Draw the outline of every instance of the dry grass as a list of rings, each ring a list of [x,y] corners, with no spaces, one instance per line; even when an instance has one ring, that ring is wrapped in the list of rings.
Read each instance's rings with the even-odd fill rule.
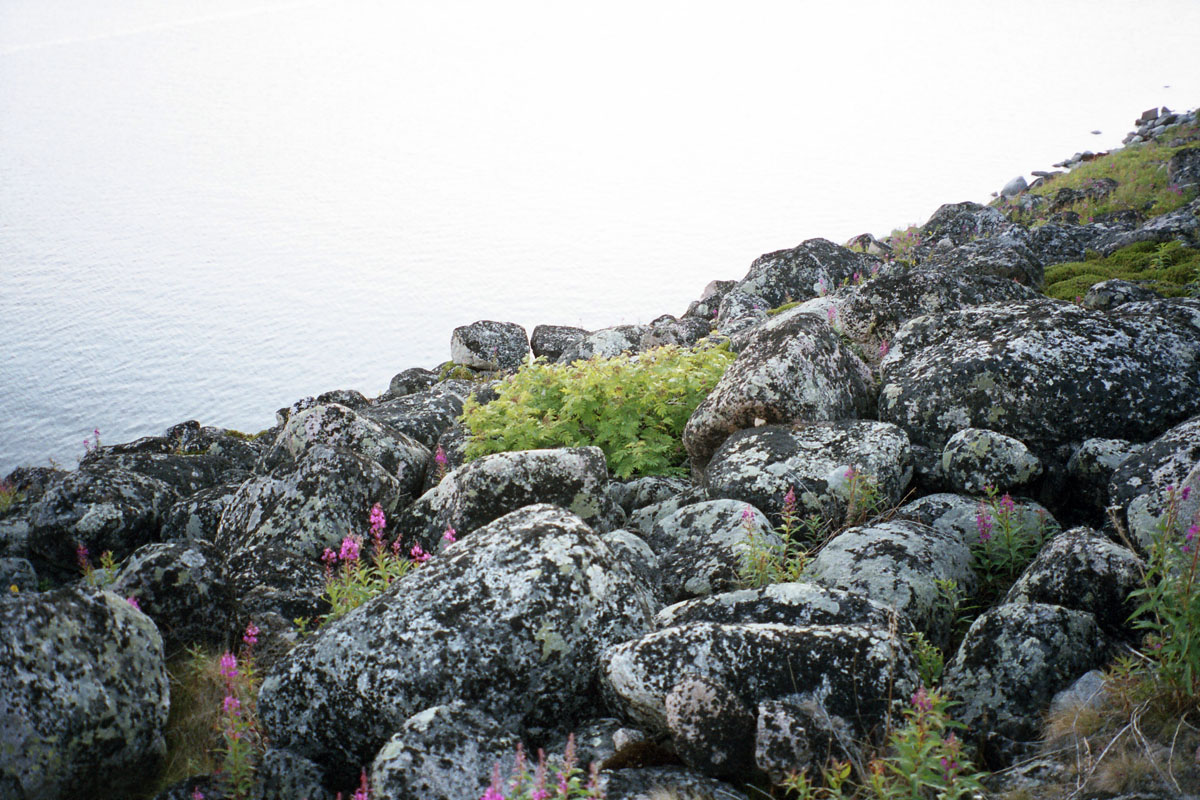
[[[214,772],[220,764],[218,750],[222,744],[219,722],[225,690],[224,682],[219,673],[220,653],[194,649],[170,661],[168,665],[171,688],[171,706],[165,735],[168,749],[167,760],[156,791],[190,776]]]

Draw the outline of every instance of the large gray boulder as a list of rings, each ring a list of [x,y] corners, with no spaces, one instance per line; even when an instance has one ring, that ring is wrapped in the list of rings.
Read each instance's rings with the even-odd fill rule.
[[[844,282],[867,276],[878,260],[839,246],[827,240],[818,238],[808,240],[794,248],[765,254],[754,261],[747,274],[737,285],[734,291],[761,297],[769,308],[776,307],[790,301],[806,300],[822,293],[821,286],[831,289]]]
[[[801,516],[814,514],[829,522],[841,523],[849,510],[852,490],[857,493],[856,511],[862,511],[862,485],[852,485],[850,470],[857,474],[857,484],[873,484],[881,508],[898,504],[913,474],[908,436],[899,426],[867,420],[849,420],[797,426],[768,425],[740,430],[725,440],[713,455],[704,474],[710,497],[738,499],[765,510],[775,525],[782,523],[781,512],[787,492],[793,489],[796,502],[795,512]]]
[[[1182,422],[1148,443],[1135,454],[1120,463],[1113,472],[1109,485],[1109,506],[1115,507],[1118,520],[1124,524],[1136,547],[1147,548],[1166,514],[1173,490],[1179,509],[1178,520],[1191,520],[1200,509],[1200,415]],[[1186,487],[1188,498],[1182,499]]]
[[[317,631],[278,663],[264,679],[259,700],[260,717],[272,741],[320,763],[334,776],[352,777],[414,713],[457,700],[490,713],[508,730],[566,731],[579,724],[591,706],[599,653],[607,646],[634,638],[648,628],[652,610],[649,592],[578,517],[560,508],[540,504],[513,512],[459,540],[378,597]]]
[[[535,327],[531,336],[530,341],[532,352],[535,357],[544,358],[551,362],[557,361],[565,350],[588,334],[585,329],[576,327],[543,324]]]
[[[851,528],[833,537],[809,565],[807,572],[814,581],[835,588],[858,593],[891,607],[904,616],[933,642],[942,646],[948,640],[955,610],[945,602],[938,585],[939,581],[953,581],[967,593],[973,590],[976,580],[971,566],[972,556],[969,548],[959,537],[913,521],[893,520]]]
[[[974,308],[913,319],[901,329],[891,351],[881,364],[883,385],[879,399],[879,418],[905,427],[913,441],[939,451],[953,434],[966,427],[984,428],[1019,439],[1042,460],[1057,448],[1092,437],[1148,439],[1200,410],[1200,395],[1191,389],[1200,379],[1200,326],[1188,322],[1183,311],[1155,315],[1126,306],[1110,314],[1092,312],[1067,304],[1047,300]]]
[[[652,534],[647,538],[650,545],[658,553],[663,595],[670,602],[685,598],[712,594],[737,587],[752,537],[758,540],[760,546],[780,547],[782,543],[779,537],[768,525],[762,512],[750,505],[736,500],[712,500],[686,506],[655,524]]]
[[[361,410],[362,415],[416,440],[431,451],[435,449],[440,437],[453,427],[462,414],[464,401],[476,387],[467,381],[447,380],[432,387],[385,400]]]
[[[453,471],[396,517],[394,529],[432,551],[448,527],[453,527],[460,537],[510,512],[531,504],[548,503],[570,510],[599,532],[606,532],[621,527],[623,513],[607,493],[608,475],[605,455],[598,447],[578,447],[504,452],[481,457]]]
[[[1094,527],[1100,527],[1107,521],[1106,510],[1109,503],[1109,485],[1116,469],[1127,459],[1139,452],[1144,446],[1121,439],[1092,438],[1082,442],[1068,460],[1066,468],[1069,504],[1079,512],[1083,520]]]
[[[978,276],[990,276],[1019,283],[1034,289],[1040,289],[1044,284],[1044,268],[1033,252],[1021,240],[1007,236],[1003,236],[993,239],[984,239],[968,242],[945,251],[935,251],[923,265],[940,269],[946,272]]]
[[[514,323],[484,320],[455,328],[451,338],[451,359],[456,363],[480,370],[514,369],[524,363],[530,351],[525,329]]]
[[[169,688],[161,638],[152,620],[114,593],[82,588],[68,588],[45,593],[23,593],[0,599],[0,727],[0,796],[17,800],[52,800],[60,798],[133,796],[154,782],[166,753],[163,732],[168,716]]]
[[[685,427],[682,439],[694,467],[701,470],[722,442],[734,432],[760,424],[814,422],[867,416],[873,407],[872,375],[868,367],[846,347],[826,321],[811,315],[794,311],[784,313],[761,326],[703,402],[696,408]]]

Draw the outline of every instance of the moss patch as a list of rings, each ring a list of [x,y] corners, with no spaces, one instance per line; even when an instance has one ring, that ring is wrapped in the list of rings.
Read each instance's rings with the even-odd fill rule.
[[[1070,262],[1051,266],[1046,269],[1046,294],[1053,298],[1071,301],[1084,295],[1091,286],[1102,281],[1114,278],[1124,279],[1150,288],[1164,296],[1185,296],[1190,293],[1189,286],[1200,279],[1200,250],[1185,247],[1178,242],[1159,243],[1140,242],[1118,250],[1106,257],[1093,256],[1082,262]]]

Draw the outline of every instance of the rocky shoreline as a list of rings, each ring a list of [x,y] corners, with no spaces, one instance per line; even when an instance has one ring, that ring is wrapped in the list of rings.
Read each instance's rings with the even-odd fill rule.
[[[0,797],[146,797],[161,771],[172,691],[166,664],[192,646],[231,648],[254,626],[260,727],[268,743],[250,797],[330,799],[367,776],[373,798],[473,800],[485,792],[495,762],[511,765],[516,744],[562,754],[572,734],[583,763],[596,761],[609,800],[671,796],[737,798],[835,754],[854,760],[878,745],[923,682],[912,633],[947,651],[943,684],[980,763],[995,771],[1037,755],[1042,717],[1060,693],[1139,642],[1128,603],[1159,519],[1183,487],[1182,518],[1200,514],[1200,298],[1164,298],[1120,280],[1096,285],[1075,305],[1042,295],[1045,267],[1148,241],[1200,247],[1200,198],[1164,215],[1023,226],[997,208],[962,202],[938,208],[900,259],[891,244],[864,234],[843,247],[819,238],[756,259],[743,279],[711,282],[683,315],[595,331],[483,321],[456,329],[442,370],[405,369],[378,399],[343,389],[280,409],[276,427],[253,436],[185,421],[159,436],[92,448],[74,471],[22,467],[4,481],[10,502],[1,513]],[[494,397],[494,383],[535,355],[560,364],[671,345],[692,348],[706,337],[726,339],[737,356],[682,432],[691,476],[614,480],[599,447],[506,452],[464,461],[463,402]],[[800,580],[741,590],[738,575],[750,535],[770,536],[788,512],[840,520],[853,505],[854,476],[867,475],[883,509],[825,541]],[[365,533],[373,506],[386,516],[387,541],[431,557],[369,602],[311,631],[294,622],[328,615],[327,570],[348,534]],[[991,597],[976,554],[985,492],[1013,497],[1008,512],[1042,548],[1010,585]],[[157,798],[229,797],[223,778],[200,774],[163,790]],[[1139,119],[1141,139],[1195,130],[1198,116],[1163,112]],[[965,632],[944,592],[949,584],[987,605]],[[1200,145],[1171,178],[1185,192],[1200,182]],[[1040,203],[1014,182],[1003,191],[1014,205]],[[112,569],[90,566],[101,552],[111,553]]]

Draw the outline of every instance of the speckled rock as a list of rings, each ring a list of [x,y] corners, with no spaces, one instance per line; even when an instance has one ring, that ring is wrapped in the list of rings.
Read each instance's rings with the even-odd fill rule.
[[[912,629],[906,618],[898,617],[895,610],[858,592],[851,592],[807,582],[769,584],[759,588],[739,590],[680,602],[660,610],[654,617],[654,628],[659,629],[695,622],[707,622],[728,624],[749,623],[777,623],[795,626],[831,625],[856,625],[886,630],[896,627],[902,635]]]
[[[952,246],[959,246],[975,240],[995,237],[1010,231],[1016,227],[998,210],[972,202],[942,204],[919,230],[919,244],[913,253],[920,259],[926,258],[936,245],[944,240]]]
[[[915,663],[905,644],[885,631],[857,626],[791,626],[774,623],[726,624],[696,622],[659,630],[608,648],[601,657],[604,687],[613,704],[634,721],[654,731],[667,731],[665,697],[683,674],[695,674],[723,681],[751,708],[768,699],[807,695],[831,714],[849,719],[861,736],[876,731],[888,712],[890,698],[906,697],[916,686]]]
[[[315,763],[288,751],[267,747],[254,771],[261,800],[294,800],[299,797],[308,800],[334,800],[334,794],[324,788],[324,773]],[[186,794],[179,800],[193,800],[193,795]],[[206,800],[216,797],[216,793],[205,793]]]
[[[979,428],[964,428],[949,438],[942,452],[942,475],[952,491],[980,495],[988,485],[1002,493],[1016,490],[1028,485],[1041,475],[1042,467],[1039,459],[1030,452],[1022,442],[1010,436]]]
[[[991,276],[1019,283],[1039,290],[1044,284],[1044,270],[1042,264],[1024,242],[1006,235],[997,238],[976,240],[964,243],[942,253],[933,253],[923,265],[941,269],[947,272],[981,276]]]
[[[347,533],[367,533],[371,506],[377,502],[389,514],[404,495],[404,489],[394,474],[372,459],[344,450],[313,444],[292,464],[283,464],[270,474],[244,482],[228,505],[214,543],[227,557],[229,584],[243,616],[274,610],[288,619],[321,613],[322,576],[320,558],[325,548],[337,550]]]
[[[639,341],[639,350],[643,351],[662,346],[692,347],[711,332],[711,322],[693,317],[688,317],[678,320],[670,316],[652,322]]]
[[[1078,527],[1061,533],[1047,543],[1010,589],[1005,598],[1005,603],[1045,603],[1090,613],[1108,635],[1128,638],[1132,634],[1127,620],[1137,605],[1128,599],[1129,592],[1142,586],[1143,562],[1132,552],[1090,528]]]
[[[1107,256],[1119,249],[1141,241],[1160,242],[1179,241],[1189,246],[1196,246],[1200,241],[1200,216],[1196,215],[1200,208],[1200,200],[1193,200],[1190,204],[1172,212],[1153,217],[1141,224],[1131,231],[1107,237],[1101,242],[1097,243],[1097,250],[1103,256]]]
[[[1113,278],[1092,285],[1085,294],[1082,300],[1083,307],[1094,310],[1109,310],[1131,302],[1137,302],[1155,300],[1160,296],[1153,290],[1125,280]]]
[[[704,776],[683,767],[645,767],[600,773],[600,786],[606,800],[662,800],[666,797],[686,798],[690,800],[750,800],[745,793],[715,778]]]
[[[659,557],[644,539],[631,531],[620,529],[600,535],[602,539],[610,548],[619,560],[626,565],[635,578],[647,587],[653,599],[653,606],[656,610],[665,604],[662,569]]]
[[[768,309],[791,301],[805,300],[820,295],[822,286],[831,288],[855,277],[869,275],[872,266],[879,260],[852,251],[824,239],[809,239],[793,249],[776,251],[762,255],[752,263],[746,276],[737,284],[736,291],[763,298]]]
[[[232,599],[224,572],[224,557],[213,545],[201,541],[170,543],[151,543],[140,548],[123,561],[110,588],[119,596],[136,598],[141,610],[155,622],[162,636],[165,651],[168,658],[194,643],[218,646],[225,644],[233,619]]]
[[[524,363],[530,351],[528,339],[524,328],[514,323],[484,320],[454,328],[451,339],[451,358],[455,363],[482,370],[514,369]]]
[[[453,527],[461,537],[511,511],[536,503],[547,503],[560,506],[578,515],[597,531],[604,532],[622,527],[623,514],[607,494],[608,475],[604,453],[597,446],[505,452],[483,456],[453,471],[397,517],[395,529],[418,542],[427,550],[432,550],[448,527]]]
[[[697,317],[711,323],[715,320],[720,303],[724,296],[734,289],[737,282],[730,280],[715,280],[709,282],[702,291],[699,300],[691,302],[684,317]]]
[[[41,498],[46,490],[67,476],[67,471],[46,467],[23,466],[13,470],[2,480],[7,486],[16,491],[16,495],[7,513],[11,513],[25,505],[31,505]],[[1,519],[6,513],[0,513]]]
[[[1182,187],[1200,184],[1200,147],[1192,146],[1178,151],[1172,155],[1168,162],[1167,169],[1167,179],[1169,184]]]
[[[782,545],[780,538],[769,527],[762,512],[750,505],[736,500],[712,500],[686,506],[656,524],[646,541],[660,555],[660,572],[664,598],[670,602],[685,598],[700,596],[736,588],[739,573],[750,545],[749,538],[755,536],[765,543],[777,547]]]
[[[495,764],[500,763],[502,776],[509,776],[519,738],[482,712],[459,703],[452,703],[428,708],[410,717],[384,745],[375,758],[369,772],[370,795],[377,800],[460,800],[480,797],[486,791]]]
[[[128,796],[152,783],[166,753],[163,731],[168,715],[169,691],[161,638],[152,621],[115,594],[96,590],[68,588],[45,593],[25,593],[0,599],[0,722],[0,796],[25,800]]]
[[[0,592],[8,593],[12,591],[12,587],[16,587],[17,591],[38,591],[38,577],[31,563],[26,558],[12,557],[0,557]]]
[[[647,325],[620,325],[591,332],[567,346],[557,360],[557,363],[571,363],[596,357],[607,358],[619,355],[623,352],[637,352],[642,338],[648,330]]]
[[[244,481],[240,480],[234,483],[224,483],[215,485],[180,499],[171,505],[164,515],[161,536],[164,541],[213,541],[216,537],[222,515]]]
[[[647,537],[653,534],[654,525],[658,522],[674,513],[685,506],[709,499],[707,492],[700,488],[693,488],[684,492],[650,504],[634,511],[629,516],[629,527],[643,536]]]
[[[264,454],[259,470],[265,472],[293,464],[304,454],[316,445],[344,449],[375,462],[396,477],[402,490],[412,496],[416,495],[433,457],[428,448],[408,435],[339,404],[317,405],[291,415],[271,448]]]
[[[768,700],[758,705],[755,734],[755,764],[776,784],[782,783],[791,773],[808,768],[823,769],[831,759],[860,761],[860,754],[853,742],[854,736],[852,728],[842,719],[830,716],[820,705],[798,699]]]
[[[399,397],[383,401],[363,410],[364,416],[414,439],[432,451],[442,435],[453,427],[462,413],[464,401],[476,387],[467,382],[454,380],[441,382],[436,386]]]
[[[56,580],[62,580],[78,576],[76,545],[83,544],[95,560],[103,551],[111,551],[116,560],[121,560],[139,546],[160,539],[163,514],[178,497],[174,489],[162,481],[134,472],[98,464],[70,473],[51,488],[28,509],[28,553],[9,553],[18,556],[27,555],[40,575]]]
[[[967,735],[983,744],[989,767],[996,768],[1021,751],[1014,743],[1034,739],[1040,731],[1040,717],[1057,691],[1069,685],[1075,678],[1104,662],[1103,638],[1092,614],[1052,605],[1038,604],[1004,604],[988,610],[973,623],[945,674],[944,689],[961,703],[955,707],[955,718],[968,726]]]
[[[249,478],[249,470],[237,468],[227,457],[205,453],[181,454],[151,452],[119,453],[109,453],[84,459],[88,469],[123,470],[138,473],[167,484],[180,496],[187,496],[225,481]]]
[[[391,380],[387,392],[378,399],[384,402],[427,390],[433,386],[438,380],[438,374],[430,370],[418,367],[407,369],[395,375]]]
[[[724,440],[734,432],[760,424],[814,422],[867,416],[873,405],[872,375],[867,366],[844,345],[826,321],[795,310],[777,316],[760,327],[747,347],[740,353],[708,396],[700,403],[684,427],[683,441],[695,469],[702,468]]]
[[[852,420],[838,422],[822,422],[793,428],[780,425],[769,425],[737,431],[722,443],[707,466],[705,477],[710,497],[738,499],[765,510],[774,525],[780,524],[784,498],[790,488],[794,490],[798,515],[816,514],[826,520],[840,522],[847,513],[852,485],[847,473],[852,468],[860,475],[859,482],[868,479],[877,487],[884,508],[900,501],[912,475],[908,436],[896,425],[865,420]]]
[[[692,488],[690,483],[684,479],[665,476],[646,476],[625,482],[626,493],[621,504],[626,513],[632,513],[649,505],[669,499]]]
[[[542,325],[535,326],[530,341],[532,352],[535,357],[544,358],[551,362],[556,361],[564,351],[587,335],[588,331],[582,328],[568,326],[550,325]]]
[[[685,764],[704,774],[716,776],[734,776],[749,772],[754,762],[754,737],[756,721],[754,713],[735,692],[719,680],[708,676],[688,674],[675,683],[665,697],[665,718],[676,752]]]
[[[1029,287],[1011,280],[990,275],[922,267],[918,269],[894,269],[885,271],[857,287],[839,302],[835,319],[838,328],[859,345],[869,358],[880,354],[884,341],[890,347],[899,328],[910,319],[930,314],[952,311],[984,304],[1034,299],[1039,294]]]
[[[1045,266],[1061,263],[1083,261],[1089,241],[1087,236],[1081,233],[1078,226],[1064,226],[1050,223],[1029,230],[1028,245],[1037,260]]]
[[[506,729],[571,730],[591,703],[599,652],[606,646],[633,638],[647,629],[652,612],[650,595],[604,543],[576,516],[553,506],[535,505],[513,512],[463,538],[378,597],[308,637],[266,675],[260,694],[260,717],[272,741],[328,767],[332,777],[351,777],[409,717],[421,710],[457,700],[477,709],[488,709]]]
[[[1094,527],[1102,526],[1106,521],[1106,510],[1109,498],[1109,484],[1115,471],[1120,464],[1141,450],[1143,446],[1121,439],[1094,438],[1085,440],[1071,456],[1067,463],[1067,492],[1069,496],[1069,504],[1079,512],[1082,520]]]
[[[1181,496],[1185,487],[1190,487],[1188,500],[1180,500],[1180,520],[1190,520],[1200,509],[1200,415],[1179,424],[1148,443],[1136,454],[1123,461],[1113,472],[1109,487],[1109,504],[1117,508],[1118,517],[1125,525],[1135,544],[1143,548],[1147,547],[1168,505],[1171,486]]]
[[[948,640],[953,613],[940,598],[937,580],[954,580],[966,594],[973,590],[976,580],[971,564],[971,552],[958,536],[908,520],[893,520],[850,528],[833,538],[809,565],[808,573],[815,581],[835,588],[856,592],[893,608],[906,617],[933,642],[940,645]]]
[[[759,295],[737,290],[726,293],[720,302],[714,322],[718,330],[724,335],[733,336],[741,332],[754,328],[768,319],[767,311],[772,307]]]
[[[990,514],[988,507],[981,507],[984,498],[947,493],[936,493],[922,497],[899,508],[893,518],[912,520],[957,537],[968,546],[979,541],[978,513],[983,510]],[[1014,499],[1013,520],[1018,529],[1032,533],[1039,530],[1045,535],[1059,527],[1058,522],[1050,512],[1035,501],[1019,497]]]
[[[1048,450],[1093,437],[1146,439],[1200,410],[1200,395],[1185,388],[1200,380],[1200,330],[1179,318],[1122,309],[1106,315],[1047,300],[974,308],[913,319],[900,330],[891,351],[881,364],[883,386],[879,399],[879,418],[905,427],[914,441],[939,450],[956,431],[966,427],[984,428],[1018,438],[1045,463]]]

